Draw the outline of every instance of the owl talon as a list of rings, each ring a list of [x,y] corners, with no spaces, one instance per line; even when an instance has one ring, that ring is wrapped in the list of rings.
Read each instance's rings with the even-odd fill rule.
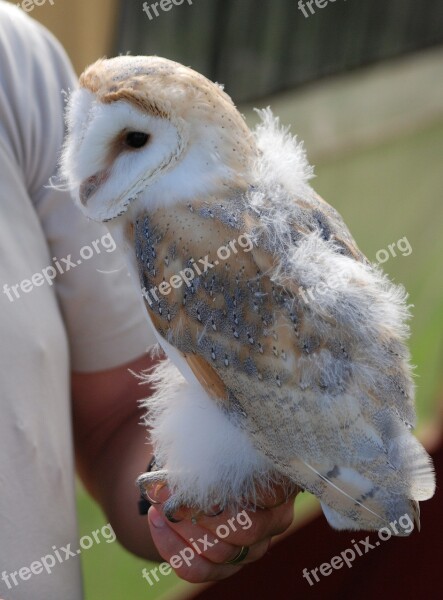
[[[138,477],[137,482],[139,486],[142,496],[146,498],[151,504],[160,504],[162,503],[158,498],[158,492],[163,488],[168,485],[168,471],[164,469],[161,469],[157,471],[144,473]],[[172,523],[179,523],[182,519],[177,517],[177,513],[183,505],[182,499],[178,494],[174,494],[163,503],[163,510],[163,511],[167,519]]]
[[[211,512],[203,512],[203,515],[206,517],[216,517],[223,513],[225,509],[221,506],[219,505],[217,505],[213,507]]]
[[[153,472],[148,472],[144,473],[138,477],[137,481],[141,494],[152,504],[159,504],[160,502],[156,496],[161,489],[167,485],[167,477],[168,473],[166,469]]]
[[[167,519],[172,523],[178,523],[183,519],[177,518],[176,514],[180,509],[183,505],[181,498],[177,495],[174,495],[169,498],[165,502],[163,506],[163,511]]]

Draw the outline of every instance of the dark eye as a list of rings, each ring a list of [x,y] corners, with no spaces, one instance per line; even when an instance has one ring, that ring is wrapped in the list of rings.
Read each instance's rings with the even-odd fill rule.
[[[148,133],[134,131],[127,133],[125,140],[127,145],[132,148],[138,149],[146,145],[150,137]]]

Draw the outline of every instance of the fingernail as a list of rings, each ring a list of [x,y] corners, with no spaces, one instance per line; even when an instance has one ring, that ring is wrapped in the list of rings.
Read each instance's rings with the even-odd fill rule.
[[[152,507],[149,512],[149,519],[153,526],[158,529],[164,528],[166,524],[164,519],[161,513],[154,507]]]

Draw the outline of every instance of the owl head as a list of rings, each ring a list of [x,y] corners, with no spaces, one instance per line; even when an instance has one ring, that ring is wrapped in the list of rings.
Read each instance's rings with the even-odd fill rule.
[[[228,95],[224,93],[221,87],[191,69],[167,59],[142,56],[121,56],[110,59],[101,59],[86,69],[80,78],[79,87],[71,94],[67,105],[66,118],[68,133],[62,156],[61,171],[80,209],[89,217],[98,221],[108,221],[125,213],[130,205],[157,206],[186,200],[202,194],[209,194],[221,186],[236,186],[246,177],[248,162],[256,151],[251,133]]]

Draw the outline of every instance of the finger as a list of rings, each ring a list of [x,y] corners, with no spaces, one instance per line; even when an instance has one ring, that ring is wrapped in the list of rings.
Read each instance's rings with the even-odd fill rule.
[[[294,498],[292,495],[287,501],[273,508],[250,511],[244,510],[234,513],[225,510],[215,516],[208,516],[201,512],[197,514],[194,509],[187,507],[182,507],[173,515],[177,522],[170,524],[174,525],[183,522],[196,522],[204,529],[212,533],[214,537],[224,540],[233,546],[252,545],[270,537],[282,533],[292,524],[294,513]],[[167,486],[163,484],[155,484],[150,490],[150,496],[157,502],[162,503],[169,498],[170,492]],[[276,489],[277,497],[281,497],[284,492],[283,488]]]
[[[246,547],[248,550],[246,557],[237,565],[246,565],[254,562],[263,557],[268,551],[271,545],[271,538],[268,538],[251,546],[231,547],[235,549],[235,554],[233,550],[231,554],[225,562],[225,564],[229,561],[231,561],[237,558],[240,551]]]
[[[249,551],[247,556],[240,564],[245,565],[253,562],[261,558],[267,553],[271,546],[272,541],[270,537],[258,543],[251,547],[249,547]],[[236,557],[232,556],[230,560]]]
[[[165,561],[169,563],[179,577],[191,583],[201,583],[209,581],[221,580],[232,575],[240,570],[241,566],[218,564],[213,563],[200,554],[179,535],[157,507],[153,505],[148,512],[148,517],[152,538],[160,554]]]
[[[217,528],[216,534],[206,529],[199,524],[186,519],[176,523],[170,523],[169,526],[174,531],[183,539],[183,544],[187,544],[194,550],[197,555],[202,556],[213,563],[222,564],[238,555],[240,547],[226,541],[226,534],[229,534],[229,530],[224,526]],[[268,549],[270,542],[270,537],[263,540],[256,541],[252,539],[246,544],[241,544],[249,547],[247,558],[243,563],[253,562],[263,556]]]
[[[254,512],[243,510],[236,514],[233,514],[226,511],[216,517],[199,516],[197,520],[198,525],[211,532],[214,536],[223,538],[228,543],[236,546],[251,545],[269,537],[283,533],[292,523],[294,515],[294,506],[292,498],[289,501],[275,508],[269,509],[258,509]]]

